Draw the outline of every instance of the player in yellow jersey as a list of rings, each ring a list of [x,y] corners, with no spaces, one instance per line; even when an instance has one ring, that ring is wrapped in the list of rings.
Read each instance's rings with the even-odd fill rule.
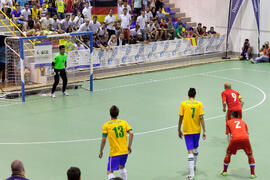
[[[107,137],[108,137],[109,142],[110,146],[110,153],[108,161],[108,165],[107,170],[108,180],[115,178],[113,172],[119,170],[120,167],[120,172],[123,179],[123,180],[127,180],[127,172],[125,168],[125,166],[128,156],[131,152],[131,148],[133,139],[133,133],[131,128],[127,122],[123,120],[121,120],[117,118],[119,114],[119,110],[117,106],[113,105],[110,109],[111,120],[107,122],[103,125],[102,132],[102,138],[100,147],[100,151],[99,158],[103,158],[103,150],[105,146]],[[127,134],[129,134],[129,141],[127,146],[127,144]]]
[[[190,88],[188,92],[189,100],[185,101],[182,102],[181,105],[179,113],[180,118],[179,119],[178,130],[178,134],[180,138],[180,139],[185,138],[186,145],[188,152],[188,162],[190,173],[187,177],[189,180],[193,180],[194,178],[194,170],[196,167],[196,163],[198,156],[198,149],[201,130],[201,126],[202,126],[203,132],[203,138],[205,141],[206,137],[205,122],[203,116],[204,115],[203,108],[203,104],[199,101],[195,100],[196,92],[195,88]],[[183,123],[183,132],[181,131],[181,127]]]

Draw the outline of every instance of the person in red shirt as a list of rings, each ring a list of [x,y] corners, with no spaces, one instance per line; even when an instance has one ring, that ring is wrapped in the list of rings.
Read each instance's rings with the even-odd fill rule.
[[[248,157],[249,165],[250,165],[251,179],[256,178],[255,169],[255,161],[253,155],[252,150],[249,139],[249,136],[247,124],[241,119],[240,120],[239,115],[238,111],[232,111],[231,115],[231,119],[227,121],[226,126],[226,134],[227,134],[231,137],[228,148],[227,147],[226,155],[224,159],[224,167],[223,171],[220,175],[227,176],[227,171],[230,161],[232,153],[234,156],[237,152],[237,151],[241,149],[245,151],[245,152]]]
[[[226,121],[230,120],[231,116],[231,112],[234,111],[238,111],[239,117],[240,118],[242,118],[242,108],[244,103],[242,99],[242,98],[238,92],[232,89],[231,88],[231,83],[228,82],[224,84],[224,86],[225,90],[222,92],[221,97],[222,95],[223,112],[226,112],[226,104],[228,108],[226,117]]]

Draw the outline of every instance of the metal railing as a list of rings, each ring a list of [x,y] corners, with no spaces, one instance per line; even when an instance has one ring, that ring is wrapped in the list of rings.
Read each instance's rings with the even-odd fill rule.
[[[11,19],[0,9],[1,14],[3,14],[8,21],[9,19],[10,25],[14,26],[13,27],[13,30],[11,30],[8,26],[8,24],[7,26],[1,18],[0,21],[6,28],[7,28],[9,32],[11,32],[13,36],[18,37],[15,33],[15,29],[16,29],[25,37],[27,37],[27,35],[23,33],[17,25],[13,23]],[[30,53],[34,56],[36,55],[34,53],[28,46],[24,45],[24,48],[25,46],[27,50],[31,52]],[[33,46],[34,49],[35,43],[30,40],[28,40]]]

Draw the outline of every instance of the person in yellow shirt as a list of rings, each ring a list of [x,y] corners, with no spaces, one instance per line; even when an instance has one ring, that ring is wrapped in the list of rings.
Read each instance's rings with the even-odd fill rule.
[[[56,0],[55,3],[57,10],[57,14],[59,19],[64,19],[65,17],[65,1],[63,0]]]
[[[32,19],[36,19],[36,18],[40,19],[40,12],[38,8],[37,9],[37,5],[38,4],[34,3],[31,10],[32,18]]]
[[[131,148],[133,139],[133,132],[131,128],[127,122],[123,120],[121,120],[117,118],[119,114],[119,110],[117,106],[113,105],[110,109],[110,112],[111,120],[107,122],[103,125],[102,132],[102,138],[100,148],[99,158],[103,158],[103,150],[105,146],[107,137],[108,137],[109,142],[110,146],[110,153],[108,161],[108,165],[107,170],[108,180],[115,178],[113,172],[119,170],[120,167],[120,172],[123,179],[123,180],[127,180],[127,171],[125,167],[126,162],[128,157],[128,154],[130,154],[132,150]],[[129,141],[127,146],[127,144],[127,134],[129,134]]]
[[[203,132],[203,138],[205,141],[206,137],[205,123],[203,115],[204,115],[203,108],[203,104],[199,101],[195,100],[196,93],[196,89],[194,88],[190,88],[188,92],[189,100],[183,101],[181,104],[179,114],[178,134],[180,138],[180,139],[185,138],[186,145],[188,152],[188,162],[190,173],[187,177],[190,180],[194,180],[194,171],[196,168],[196,163],[198,156],[198,149],[201,130],[201,126],[202,126]],[[181,127],[183,123],[183,131],[182,133]]]

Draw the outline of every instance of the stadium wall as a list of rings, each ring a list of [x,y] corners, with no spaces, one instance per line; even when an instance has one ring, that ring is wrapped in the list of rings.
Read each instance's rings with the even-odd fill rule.
[[[190,1],[182,0],[170,0],[170,3],[175,3],[175,6],[180,9],[181,12],[185,12],[188,17],[192,17],[192,21],[197,23],[201,22],[208,27],[213,26],[217,29],[215,30],[222,33],[220,34],[225,34],[226,32],[228,17],[229,0],[188,0]],[[234,52],[240,52],[243,43],[245,38],[250,39],[251,44],[254,48],[253,53],[257,53],[257,45],[258,47],[257,38],[257,29],[256,22],[253,9],[252,0],[245,0],[242,5],[242,7],[235,22],[234,26],[229,39],[230,50]],[[270,4],[270,0],[261,0],[261,24],[261,44],[266,41],[270,41],[270,20],[269,22],[270,13],[269,8]]]

